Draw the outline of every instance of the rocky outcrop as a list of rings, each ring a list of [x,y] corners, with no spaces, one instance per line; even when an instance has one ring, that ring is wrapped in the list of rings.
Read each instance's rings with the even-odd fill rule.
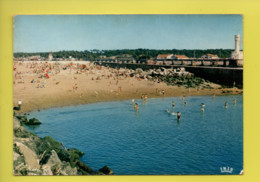
[[[40,125],[41,123],[38,119],[34,118],[30,119],[29,120],[27,123],[24,124],[31,125]]]
[[[112,170],[106,166],[102,167],[104,168],[99,169],[99,172],[101,172],[105,174],[110,175],[114,174]]]
[[[14,129],[13,152],[13,171],[14,175],[96,175],[113,174],[100,171],[95,171],[84,163],[80,161],[80,157],[84,155],[84,153],[78,150],[73,148],[68,150],[62,147],[61,143],[55,140],[49,136],[42,138],[40,138],[36,135],[30,132],[21,125],[26,120],[24,116],[20,117],[20,121],[16,118],[14,118]]]
[[[38,119],[34,118],[32,118],[28,120],[26,116],[27,115],[22,115],[24,116],[17,116],[15,117],[21,121],[19,122],[21,122],[26,125],[40,125],[41,123]]]
[[[159,82],[157,83],[164,82],[168,84],[168,85],[179,86],[184,86],[187,88],[194,88],[198,87],[211,89],[214,88],[210,86],[210,82],[199,77],[195,77],[195,75],[185,70],[185,68],[179,68],[175,69],[171,68],[167,69],[163,67],[156,69],[151,69],[144,71],[140,68],[137,68],[134,72],[134,70],[127,71],[123,69],[119,69],[119,74],[125,75],[129,75],[131,77],[135,77],[138,79],[142,79]]]

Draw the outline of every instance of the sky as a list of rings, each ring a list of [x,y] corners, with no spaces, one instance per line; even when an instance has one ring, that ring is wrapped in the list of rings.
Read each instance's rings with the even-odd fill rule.
[[[234,49],[235,45],[234,39],[234,35],[240,34],[241,38],[240,44],[240,48],[243,49],[243,19],[242,15],[18,15],[14,17],[13,46],[14,52],[44,52],[68,50],[74,50],[79,51],[96,49],[101,50],[126,49],[135,49],[139,48],[152,49]]]

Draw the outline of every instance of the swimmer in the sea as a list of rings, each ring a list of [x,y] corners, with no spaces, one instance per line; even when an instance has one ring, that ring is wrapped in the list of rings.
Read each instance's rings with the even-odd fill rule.
[[[172,115],[177,115],[173,112],[169,113]]]

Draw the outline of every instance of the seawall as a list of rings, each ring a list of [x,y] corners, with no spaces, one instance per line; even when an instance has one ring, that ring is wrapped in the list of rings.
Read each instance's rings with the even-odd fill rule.
[[[122,68],[135,69],[140,68],[144,70],[155,69],[162,68],[160,67],[169,68],[178,68],[183,67],[188,71],[194,74],[195,76],[203,78],[212,82],[231,87],[235,85],[239,88],[243,88],[243,68],[241,67],[236,68],[234,67],[220,67],[200,66],[192,66],[172,65],[151,65],[143,64],[115,63],[97,63],[106,66],[107,66],[115,68]]]

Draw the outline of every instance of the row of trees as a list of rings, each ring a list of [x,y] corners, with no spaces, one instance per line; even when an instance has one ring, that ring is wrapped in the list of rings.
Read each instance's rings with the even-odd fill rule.
[[[147,49],[132,49],[110,50],[98,50],[94,49],[96,50],[84,51],[63,51],[53,52],[53,57],[56,58],[69,58],[70,55],[74,58],[87,60],[88,59],[93,59],[101,57],[99,56],[104,56],[108,57],[122,55],[128,55],[132,56],[135,60],[142,59],[146,59],[153,58],[157,57],[158,54],[169,54],[186,55],[186,56],[191,58],[196,57],[194,58],[199,58],[203,55],[208,53],[212,54],[217,55],[221,58],[229,58],[233,50],[231,49],[218,49],[196,50],[190,50],[182,49],[184,50],[172,49],[165,50]],[[27,53],[20,52],[18,53],[14,53],[14,57],[24,57],[38,55],[47,58],[49,54],[49,52]]]

